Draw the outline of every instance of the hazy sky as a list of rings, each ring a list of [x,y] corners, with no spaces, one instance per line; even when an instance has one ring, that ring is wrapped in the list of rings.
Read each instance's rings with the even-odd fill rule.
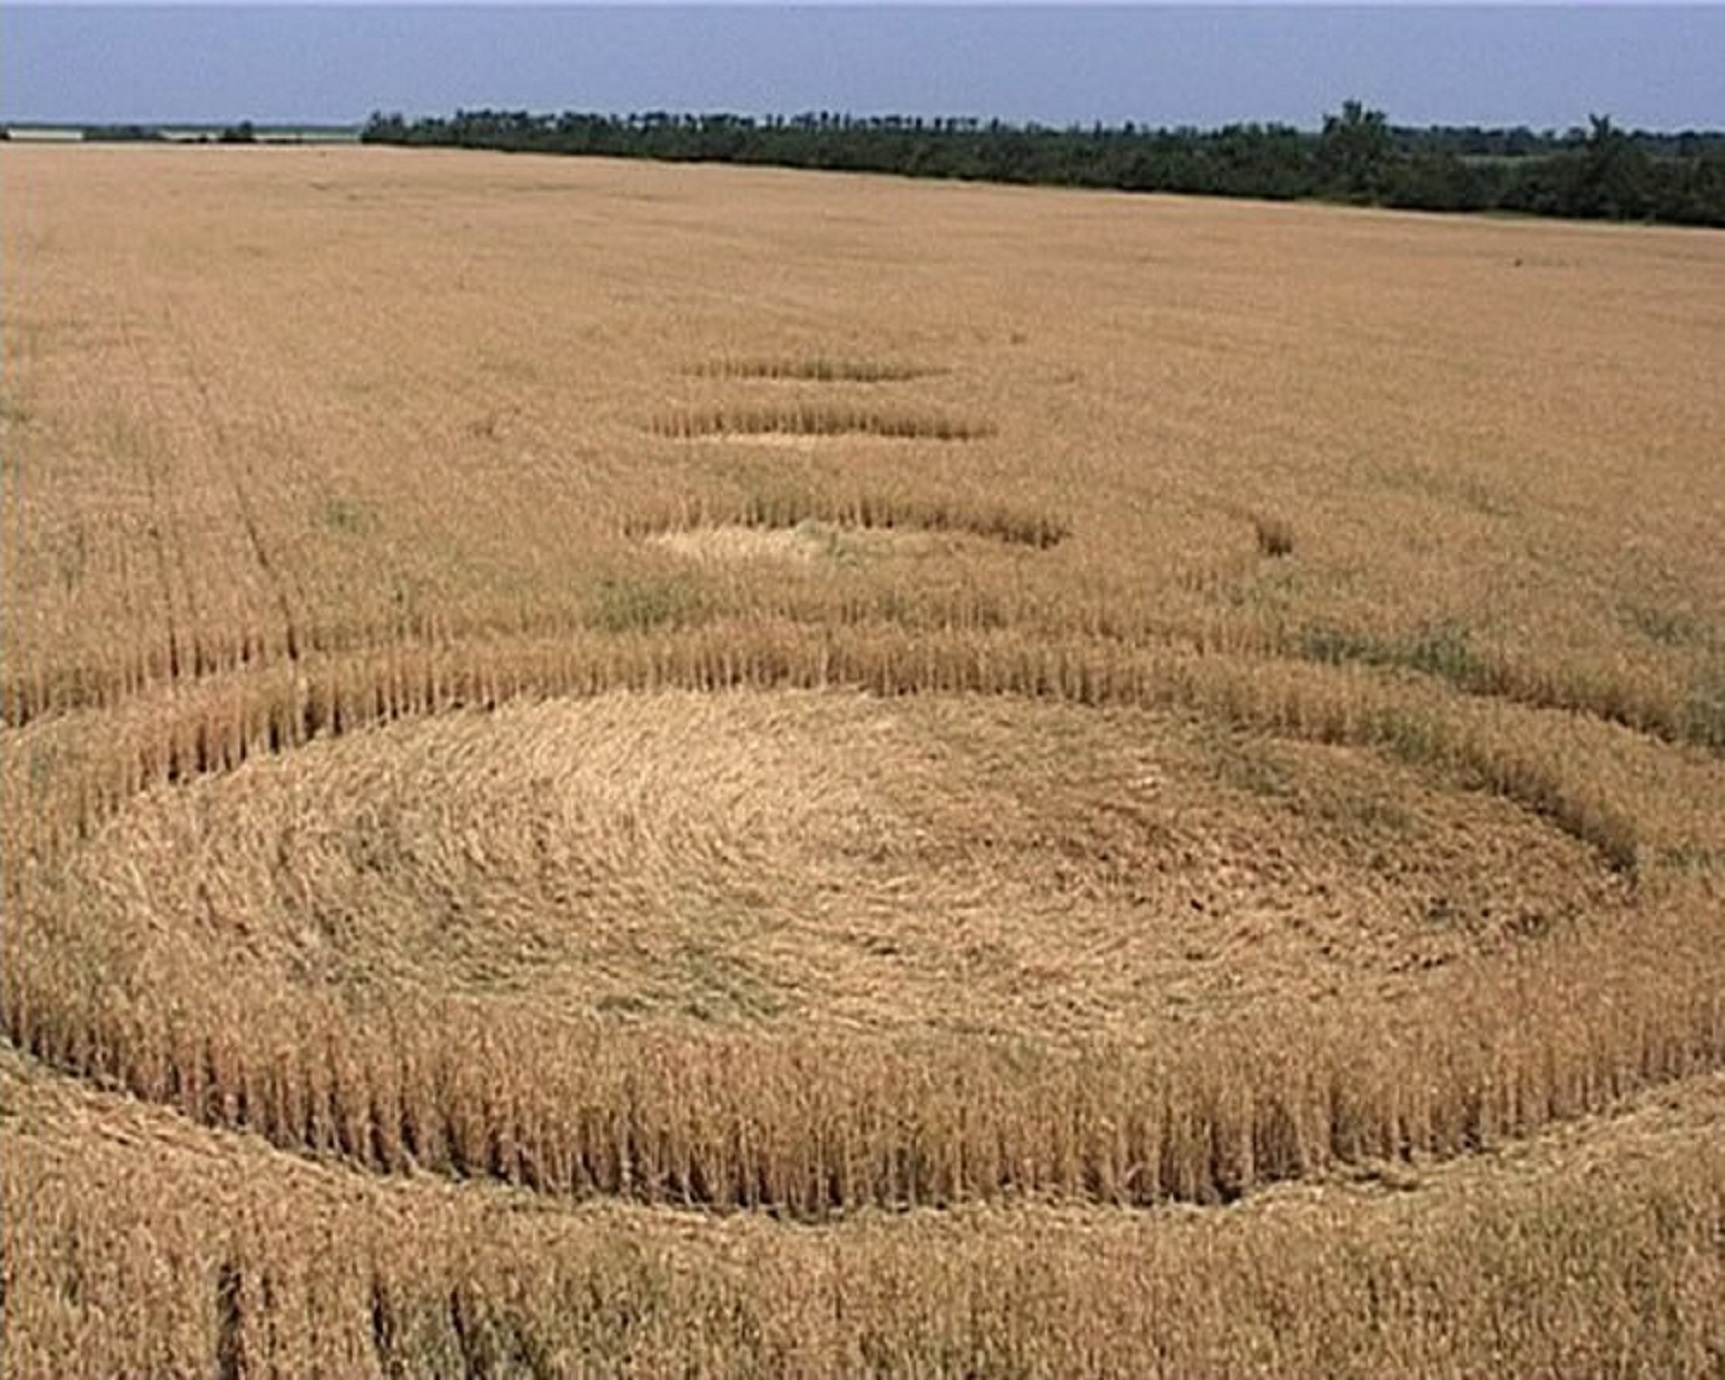
[[[826,109],[862,113],[975,115],[1021,121],[1213,126],[1241,119],[1313,125],[1350,95],[1387,111],[1394,122],[1569,127],[1604,112],[1625,126],[1725,128],[1725,6],[1331,7],[1313,5],[1160,7],[735,5],[449,6],[90,5],[0,5],[0,121],[357,121],[376,108],[423,115],[481,106],[543,110],[721,110],[757,114]]]

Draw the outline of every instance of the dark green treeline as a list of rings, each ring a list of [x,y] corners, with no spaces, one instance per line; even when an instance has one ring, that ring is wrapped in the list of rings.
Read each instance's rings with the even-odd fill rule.
[[[1122,127],[1052,128],[963,119],[852,116],[823,113],[761,118],[722,114],[554,115],[482,110],[415,120],[375,113],[361,133],[366,142],[889,173],[919,177],[1288,200],[1311,199],[1434,211],[1497,212],[1725,227],[1725,132],[1660,134],[1621,131],[1605,116],[1563,134],[1469,128],[1392,127],[1383,114],[1349,101],[1315,133],[1283,125],[1238,124],[1215,130]]]

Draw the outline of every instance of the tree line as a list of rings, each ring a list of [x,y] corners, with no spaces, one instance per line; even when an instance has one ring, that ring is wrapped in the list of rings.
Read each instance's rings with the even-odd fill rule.
[[[658,112],[623,115],[481,110],[410,120],[399,114],[374,113],[360,135],[368,143],[763,165],[997,182],[1290,200],[1311,199],[1434,211],[1483,211],[1725,227],[1725,133],[1624,131],[1603,115],[1569,132],[1393,127],[1383,113],[1350,100],[1315,132],[1279,124],[1235,124],[1212,130],[1099,125],[1059,128],[963,118],[859,117],[828,112],[766,117]]]

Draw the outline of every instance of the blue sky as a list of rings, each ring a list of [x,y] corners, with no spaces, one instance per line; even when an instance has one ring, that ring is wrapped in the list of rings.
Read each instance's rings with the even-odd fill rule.
[[[755,114],[825,109],[864,113],[974,115],[1020,121],[1212,126],[1241,119],[1311,125],[1350,96],[1387,111],[1394,122],[1568,127],[1605,112],[1623,126],[1725,128],[1725,5],[1329,6],[1306,4],[1151,7],[1056,5],[682,5],[652,2],[589,8],[548,5],[112,5],[62,3],[0,6],[0,121],[356,121],[375,108],[422,114],[479,106],[549,110],[725,110]]]

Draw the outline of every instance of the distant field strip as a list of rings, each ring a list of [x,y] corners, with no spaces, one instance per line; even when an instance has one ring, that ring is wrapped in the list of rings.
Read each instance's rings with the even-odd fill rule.
[[[745,357],[723,356],[694,365],[690,371],[698,376],[718,378],[786,380],[831,383],[898,383],[939,374],[946,371],[931,366],[908,362],[814,355],[810,356],[765,356]]]
[[[836,528],[884,531],[899,529],[932,532],[957,532],[1037,548],[1052,547],[1069,534],[1067,524],[1055,514],[1014,509],[988,500],[959,495],[946,499],[918,499],[886,492],[818,493],[786,489],[779,492],[752,494],[733,505],[720,506],[698,498],[679,505],[667,504],[657,515],[627,518],[624,529],[633,536],[650,535],[734,526],[783,531],[809,524],[824,524]]]
[[[652,429],[660,435],[682,438],[777,436],[816,437],[864,436],[893,440],[970,441],[993,435],[994,429],[990,424],[938,415],[830,403],[818,404],[719,406],[670,414],[654,419]]]

